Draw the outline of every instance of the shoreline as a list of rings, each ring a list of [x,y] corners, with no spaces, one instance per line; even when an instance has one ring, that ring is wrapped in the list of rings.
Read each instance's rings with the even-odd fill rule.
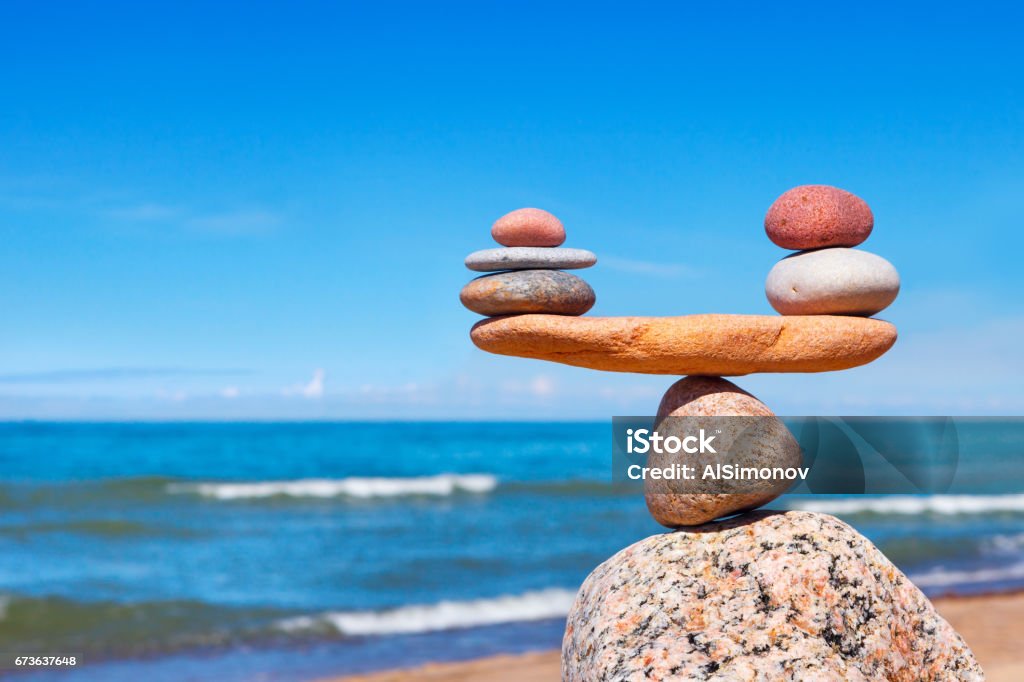
[[[1024,631],[1024,591],[964,596],[950,596],[938,597],[931,600],[939,612],[966,641],[984,670],[989,682],[1013,682],[1024,679],[1024,652],[1019,643]],[[321,682],[509,682],[527,679],[539,682],[558,682],[560,675],[559,650],[512,655],[501,655],[461,662],[427,664],[415,667],[360,675],[325,678]]]

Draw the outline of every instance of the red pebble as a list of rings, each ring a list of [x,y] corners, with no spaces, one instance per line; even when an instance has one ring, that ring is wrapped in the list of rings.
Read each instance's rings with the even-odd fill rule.
[[[498,219],[492,227],[491,234],[498,243],[510,247],[524,246],[529,247],[557,247],[565,241],[566,235],[561,221],[549,212],[535,208],[523,208],[511,212]]]
[[[873,215],[866,202],[850,192],[831,186],[821,185],[803,185],[789,190],[780,196],[769,209],[765,218],[765,230],[769,238],[777,245],[783,248],[797,250],[814,249],[828,247],[852,247],[864,242],[871,233],[873,226]]]

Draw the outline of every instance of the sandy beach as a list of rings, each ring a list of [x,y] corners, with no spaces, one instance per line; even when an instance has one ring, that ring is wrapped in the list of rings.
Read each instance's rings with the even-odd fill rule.
[[[984,669],[990,682],[1015,682],[1024,678],[1024,650],[1020,648],[1021,629],[1024,618],[1024,593],[957,598],[942,598],[933,600],[939,611],[966,640]],[[559,655],[556,651],[510,656],[501,656],[461,663],[425,665],[415,669],[392,671],[369,675],[333,679],[324,682],[482,682],[515,682],[522,680],[557,682],[559,678]]]

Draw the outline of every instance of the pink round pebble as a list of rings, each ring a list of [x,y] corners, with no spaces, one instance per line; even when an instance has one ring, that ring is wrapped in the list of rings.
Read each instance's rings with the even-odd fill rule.
[[[536,208],[523,208],[511,212],[501,217],[493,224],[491,232],[493,238],[500,244],[510,247],[558,247],[565,241],[566,235],[562,223],[552,213]]]
[[[769,209],[765,218],[765,230],[769,238],[777,245],[785,249],[802,250],[829,247],[853,247],[865,241],[873,229],[873,215],[866,202],[850,192],[831,186],[821,185],[803,185],[789,190],[780,196]]]

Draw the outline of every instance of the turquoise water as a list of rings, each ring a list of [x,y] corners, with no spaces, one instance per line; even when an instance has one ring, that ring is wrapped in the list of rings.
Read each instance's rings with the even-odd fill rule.
[[[580,581],[601,561],[632,542],[660,531],[637,494],[610,486],[610,424],[270,423],[266,424],[3,424],[0,434],[0,652],[75,653],[86,663],[74,671],[18,675],[26,679],[113,680],[243,679],[296,680],[440,660],[559,646],[565,612]],[[1024,587],[1024,496],[995,477],[990,496],[788,498],[773,506],[800,506],[838,514],[869,536],[929,594],[976,592]],[[993,467],[1008,455],[993,451]]]

